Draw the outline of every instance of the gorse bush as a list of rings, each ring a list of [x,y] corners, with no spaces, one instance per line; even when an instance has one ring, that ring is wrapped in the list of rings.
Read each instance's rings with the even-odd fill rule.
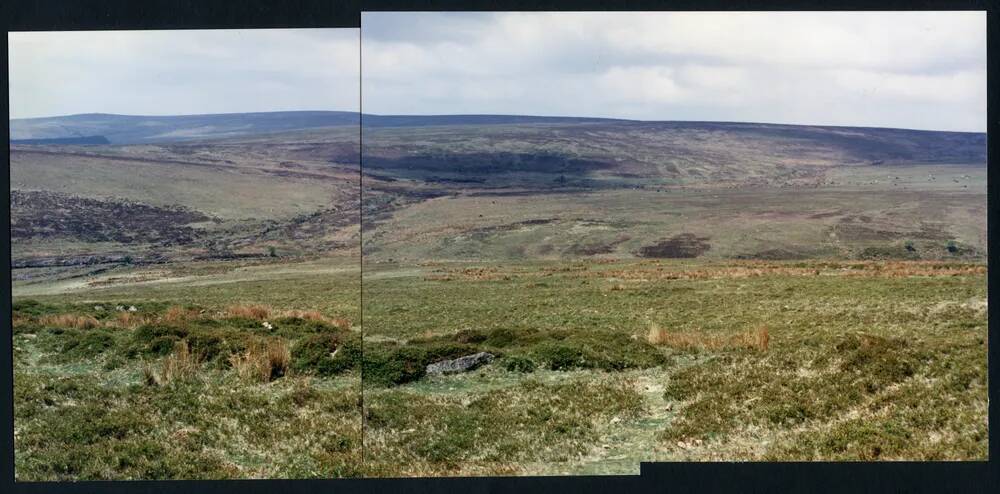
[[[530,373],[535,371],[536,365],[533,361],[527,358],[514,356],[504,359],[503,366],[508,372]]]

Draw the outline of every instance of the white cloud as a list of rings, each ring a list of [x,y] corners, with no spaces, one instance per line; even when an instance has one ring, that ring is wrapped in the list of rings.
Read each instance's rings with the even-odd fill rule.
[[[357,29],[269,29],[262,30],[107,31],[77,32],[21,32],[8,34],[11,118],[95,112],[133,114],[181,114],[292,110],[359,110],[359,33]]]
[[[986,21],[984,12],[705,12],[661,13],[363,13],[363,111],[375,113],[496,113],[600,116],[651,119],[719,120],[900,127],[984,131],[986,126]]]

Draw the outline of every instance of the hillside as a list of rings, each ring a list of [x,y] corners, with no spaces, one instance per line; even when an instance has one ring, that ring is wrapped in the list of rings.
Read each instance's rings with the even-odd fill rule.
[[[898,258],[985,257],[986,134],[883,129],[738,123],[597,121],[506,123],[465,118],[464,123],[441,125],[440,117],[413,118],[413,125],[390,127],[364,124],[363,133],[365,248],[369,260],[406,260],[551,259],[586,257],[689,257],[790,259],[813,258]]]
[[[34,144],[12,143],[10,157],[14,265],[60,265],[111,259],[153,260],[312,255],[357,248],[362,214],[367,260],[503,260],[607,257],[812,258],[985,258],[986,135],[889,129],[698,122],[646,122],[600,119],[490,115],[384,116],[339,112],[281,112],[248,114],[145,117],[98,114],[11,121],[11,138],[42,139]],[[112,144],[77,142],[73,136],[105,136]],[[358,118],[363,122],[363,159],[358,155]],[[358,201],[359,161],[363,169],[363,197]]]
[[[356,250],[358,230],[358,137],[355,125],[271,133],[212,140],[122,145],[12,145],[10,152],[12,252],[14,266],[86,265],[127,258],[138,263],[190,259],[223,259],[237,257],[300,256]]]

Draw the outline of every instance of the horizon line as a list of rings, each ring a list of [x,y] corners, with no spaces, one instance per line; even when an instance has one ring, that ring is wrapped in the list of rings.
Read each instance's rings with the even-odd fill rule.
[[[402,114],[369,113],[351,110],[267,110],[259,111],[173,114],[138,114],[91,112],[45,116],[8,118],[9,122],[20,120],[37,120],[89,116],[110,116],[148,118],[160,118],[261,114],[294,113],[353,113],[361,116],[388,117],[508,117],[550,119],[568,119],[602,121],[645,123],[695,123],[740,124],[809,127],[849,128],[894,130],[986,134],[989,130],[953,130],[864,125],[800,123],[726,120],[665,120],[596,116],[548,115],[503,113],[436,113]]]

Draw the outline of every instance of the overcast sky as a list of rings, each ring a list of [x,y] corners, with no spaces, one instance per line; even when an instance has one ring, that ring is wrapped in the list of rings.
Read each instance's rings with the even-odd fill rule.
[[[986,16],[984,12],[794,13],[364,13],[362,17],[363,111],[380,114],[441,114],[474,113],[591,116],[662,120],[707,120],[869,126],[972,131],[986,131]]]
[[[359,34],[357,29],[276,29],[272,30],[120,31],[8,33],[11,118],[61,115],[92,112],[143,115],[167,115],[291,110],[336,110],[357,111],[359,107]]]

